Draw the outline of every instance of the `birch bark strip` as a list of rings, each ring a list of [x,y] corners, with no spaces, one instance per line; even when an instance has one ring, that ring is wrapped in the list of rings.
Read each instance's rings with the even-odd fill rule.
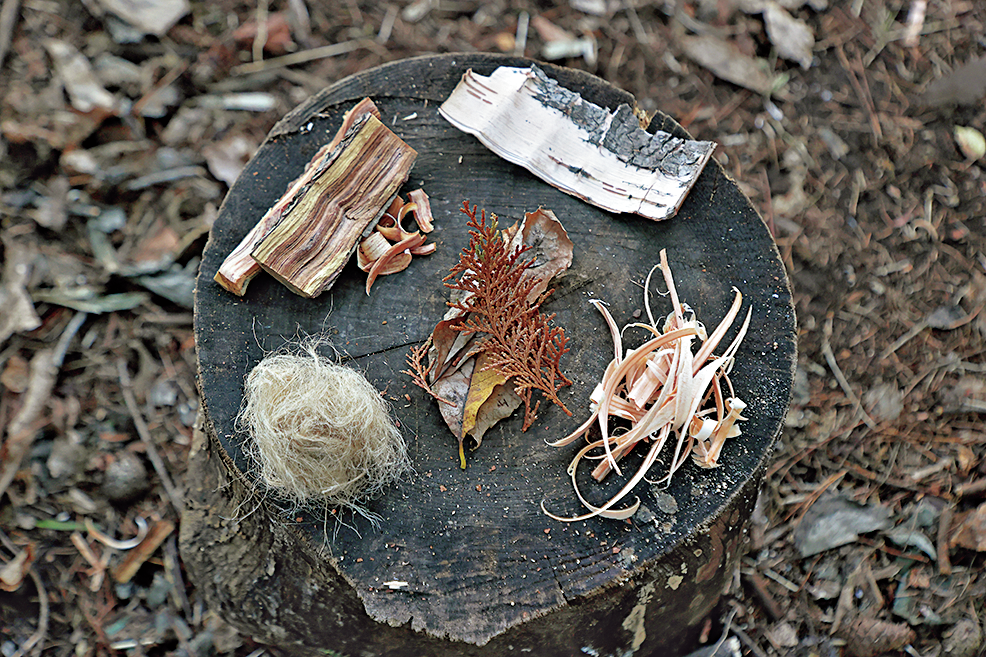
[[[562,87],[536,66],[524,68],[499,67],[488,78],[467,70],[457,87],[439,109],[442,116],[459,129],[473,135],[499,156],[523,167],[563,191],[609,211],[635,213],[654,220],[667,219],[676,213],[714,150],[715,142],[686,140],[661,131],[651,134],[641,128],[632,108],[625,104],[618,107],[615,113],[582,99],[580,95]]]

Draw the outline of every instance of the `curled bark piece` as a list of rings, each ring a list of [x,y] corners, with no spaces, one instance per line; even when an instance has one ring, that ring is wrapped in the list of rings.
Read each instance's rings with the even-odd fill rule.
[[[475,135],[483,144],[505,159],[526,168],[547,182],[563,191],[609,211],[635,213],[656,220],[667,219],[676,213],[715,148],[715,143],[680,139],[662,131],[651,134],[641,128],[633,109],[621,104],[614,113],[583,99],[579,94],[561,87],[536,66],[525,69],[500,67],[488,78],[467,70],[457,87],[439,110],[442,116],[462,131]]]
[[[411,254],[406,252],[412,248],[420,246],[424,243],[425,237],[416,232],[390,247],[385,253],[378,258],[369,271],[366,286],[366,294],[369,295],[371,287],[378,276],[385,273],[393,273],[404,269],[410,264]],[[399,260],[395,264],[395,259],[402,257],[407,256]]]
[[[410,202],[415,204],[414,216],[421,232],[426,233],[430,233],[433,229],[433,217],[428,196],[423,189],[418,189],[410,192],[408,195]]]

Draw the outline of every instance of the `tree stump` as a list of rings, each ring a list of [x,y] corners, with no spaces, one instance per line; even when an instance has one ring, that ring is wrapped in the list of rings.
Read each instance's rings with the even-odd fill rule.
[[[205,249],[196,294],[195,322],[203,419],[189,459],[187,506],[181,525],[181,549],[190,577],[209,603],[245,633],[297,655],[578,655],[675,654],[692,649],[702,622],[731,578],[769,456],[788,406],[796,350],[794,316],[786,273],[770,235],[754,208],[717,164],[710,161],[675,219],[658,223],[633,215],[612,215],[554,189],[447,124],[436,111],[468,67],[486,76],[499,65],[528,66],[529,60],[480,54],[425,57],[393,63],[346,78],[302,104],[275,127],[228,194]],[[641,282],[666,247],[680,295],[708,325],[715,325],[729,307],[735,285],[753,307],[753,320],[731,375],[737,393],[748,405],[742,436],[727,442],[719,469],[701,470],[689,462],[666,488],[638,485],[643,507],[632,519],[558,523],[541,513],[542,499],[554,513],[581,514],[565,470],[576,446],[558,450],[544,444],[569,433],[588,416],[588,398],[613,353],[609,331],[588,299],[603,299],[620,325],[633,321],[644,307]],[[567,331],[572,349],[561,362],[574,384],[561,392],[575,418],[548,403],[530,430],[521,433],[522,411],[495,425],[461,471],[455,441],[434,403],[401,372],[409,348],[424,341],[446,310],[447,291],[440,282],[469,240],[459,208],[464,198],[496,214],[508,224],[541,205],[558,215],[575,244],[574,262],[545,307]],[[263,273],[239,299],[212,281],[222,261],[339,126],[343,113],[366,95],[376,101],[386,124],[420,153],[404,192],[422,185],[431,198],[438,252],[414,260],[406,271],[379,279],[368,297],[364,291],[365,276],[351,261],[331,290],[313,300],[298,297]],[[242,450],[246,436],[234,426],[246,376],[265,354],[301,334],[328,333],[337,352],[385,394],[406,438],[415,473],[369,505],[381,518],[378,527],[351,513],[292,511],[258,489]],[[542,65],[562,85],[611,110],[634,98],[585,72]],[[672,119],[659,113],[650,127],[688,136]],[[599,502],[623,483],[613,474],[593,496]],[[655,315],[670,312],[668,300],[652,293]],[[393,591],[385,582],[407,582]]]

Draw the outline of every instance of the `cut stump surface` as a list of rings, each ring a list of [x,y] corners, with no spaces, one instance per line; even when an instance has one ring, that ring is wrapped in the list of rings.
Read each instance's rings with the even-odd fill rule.
[[[204,418],[190,457],[188,502],[181,529],[182,554],[194,583],[226,618],[254,637],[300,655],[476,655],[673,654],[686,651],[732,573],[769,455],[787,409],[795,360],[794,314],[786,274],[769,234],[754,208],[717,164],[710,161],[675,219],[658,223],[635,215],[613,215],[566,195],[492,153],[439,117],[437,110],[468,67],[488,76],[499,65],[528,66],[530,60],[482,55],[444,55],[396,62],[344,79],[303,104],[278,124],[231,189],[216,220],[203,259],[196,293],[195,324]],[[613,353],[609,331],[588,299],[603,299],[621,326],[644,309],[641,282],[666,247],[680,295],[707,325],[716,325],[732,301],[734,285],[753,306],[753,321],[730,378],[748,406],[742,436],[727,442],[719,469],[708,471],[687,463],[666,490],[640,484],[641,511],[625,522],[597,518],[568,525],[549,519],[539,509],[542,499],[555,514],[581,514],[565,469],[576,448],[554,449],[544,445],[574,430],[588,414],[587,400]],[[490,429],[464,472],[458,465],[457,447],[434,402],[401,373],[408,348],[424,341],[446,310],[447,291],[440,282],[469,240],[459,207],[465,198],[509,223],[542,206],[556,213],[575,244],[574,263],[545,307],[567,331],[572,349],[561,362],[574,384],[560,393],[575,418],[546,403],[528,432],[521,433],[522,412]],[[263,273],[239,299],[212,281],[221,263],[339,126],[344,112],[366,95],[378,105],[385,123],[420,154],[402,194],[422,185],[431,198],[438,252],[413,261],[406,271],[379,279],[367,297],[364,274],[351,262],[331,289],[316,299],[300,298]],[[257,491],[243,449],[245,436],[234,427],[246,375],[264,355],[298,336],[325,332],[344,362],[363,371],[389,402],[407,441],[415,473],[369,504],[380,526],[342,511],[315,513],[280,508],[275,498]],[[548,75],[610,111],[634,98],[585,72],[543,65]],[[593,489],[586,471],[579,481],[599,503],[623,484],[612,474],[602,489]],[[672,119],[659,114],[650,126],[688,137]],[[670,312],[668,300],[651,293],[655,314]],[[628,346],[645,338],[628,333]]]

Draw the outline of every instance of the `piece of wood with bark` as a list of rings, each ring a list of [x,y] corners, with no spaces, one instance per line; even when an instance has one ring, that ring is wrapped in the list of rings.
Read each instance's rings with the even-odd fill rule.
[[[344,115],[342,124],[328,143],[321,147],[298,178],[289,184],[284,194],[263,214],[258,222],[224,260],[214,278],[215,281],[231,292],[239,296],[244,294],[250,281],[261,271],[261,266],[254,258],[252,253],[266,236],[281,222],[307,188],[311,186],[315,178],[323,173],[326,167],[338,153],[337,149],[351,128],[368,115],[372,115],[379,119],[379,111],[370,99],[364,98]]]
[[[436,111],[468,67],[486,76],[499,66],[529,67],[530,60],[481,54],[415,58],[375,68],[338,82],[290,113],[274,128],[222,205],[203,257],[196,298],[195,325],[204,416],[201,433],[190,456],[188,503],[181,525],[181,550],[190,575],[207,601],[242,631],[297,655],[317,655],[325,647],[346,655],[505,655],[528,649],[539,655],[687,652],[739,560],[742,536],[788,404],[796,353],[793,309],[785,271],[767,229],[749,202],[718,165],[710,161],[673,221],[656,222],[634,215],[609,213],[556,190],[449,125]],[[587,300],[603,297],[620,325],[641,308],[640,285],[663,246],[675,264],[676,285],[701,318],[713,322],[729,308],[735,284],[753,304],[753,320],[731,376],[738,395],[749,403],[743,437],[727,443],[721,468],[707,472],[687,463],[665,491],[640,486],[642,509],[628,523],[598,518],[571,524],[555,523],[538,508],[545,498],[560,512],[580,510],[565,469],[572,453],[548,448],[543,441],[566,435],[588,415],[588,398],[613,352],[609,332]],[[554,313],[573,347],[561,362],[574,384],[560,394],[574,419],[551,403],[525,434],[519,411],[488,431],[466,470],[460,470],[453,437],[432,400],[401,373],[409,346],[423,343],[447,308],[443,280],[469,239],[460,206],[466,198],[511,223],[542,206],[560,218],[575,245],[572,267],[557,282],[544,311]],[[241,299],[212,282],[223,259],[298,175],[319,147],[318,136],[336,131],[346,109],[363,96],[373,97],[389,127],[419,153],[408,186],[427,188],[435,220],[436,252],[377,282],[370,297],[365,294],[365,276],[353,262],[343,270],[330,292],[312,300],[299,297],[268,277],[258,277]],[[291,512],[255,486],[235,421],[246,375],[264,355],[300,333],[325,333],[342,359],[360,370],[386,396],[407,440],[416,475],[388,489],[369,505],[380,524],[336,510]],[[610,111],[634,98],[585,73],[545,64],[546,75]],[[623,483],[617,476],[599,486],[581,472],[580,486],[603,500]],[[649,128],[688,138],[674,120],[659,114]],[[651,300],[655,313],[668,313],[669,305],[654,291]],[[666,494],[676,499],[676,512],[657,504]]]

